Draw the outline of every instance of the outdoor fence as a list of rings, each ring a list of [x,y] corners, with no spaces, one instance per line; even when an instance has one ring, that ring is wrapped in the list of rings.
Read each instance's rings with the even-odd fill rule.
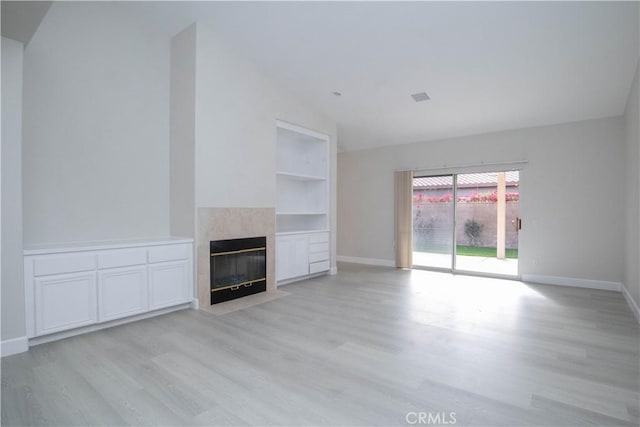
[[[453,222],[453,201],[438,202],[414,201],[413,215],[414,235],[414,249],[419,251],[450,252],[451,245]],[[458,202],[457,207],[456,236],[456,245],[487,247],[495,248],[497,244],[497,204],[493,201],[476,201],[472,202]],[[516,200],[506,201],[506,239],[505,244],[507,249],[516,249],[518,245],[518,234],[512,222],[519,214],[519,202]],[[471,239],[465,232],[465,224],[468,220],[474,220],[478,225],[480,230],[476,239]]]

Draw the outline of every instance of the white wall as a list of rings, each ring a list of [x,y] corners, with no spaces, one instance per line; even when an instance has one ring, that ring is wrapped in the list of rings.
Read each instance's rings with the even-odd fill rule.
[[[170,226],[171,234],[176,236],[195,237],[195,137],[196,55],[196,25],[194,24],[172,38],[171,43],[171,95],[170,106],[171,110],[170,141]]]
[[[334,147],[336,140],[336,127],[334,122],[321,115],[282,88],[272,79],[218,38],[210,27],[199,23],[197,34],[197,97],[196,126],[197,156],[196,197],[198,206],[219,207],[275,207],[275,120],[280,119],[330,135]]]
[[[23,44],[3,37],[1,43],[1,106],[2,110],[1,173],[1,226],[2,230],[1,267],[1,340],[4,341],[26,336],[24,301],[22,223],[21,158],[22,98]]]
[[[640,261],[640,174],[639,170],[640,160],[640,139],[639,122],[640,118],[639,101],[640,96],[639,79],[639,72],[637,68],[625,111],[625,155],[626,163],[625,192],[624,196],[626,217],[625,240],[625,265],[623,282],[626,289],[638,306],[640,306],[640,275],[639,271]]]
[[[201,22],[197,24],[196,96],[196,207],[276,207],[276,179],[275,175],[276,153],[276,118],[326,134],[331,137],[332,181],[332,224],[331,229],[335,231],[336,214],[336,170],[337,134],[335,122],[323,116],[300,100],[217,37],[214,30]],[[331,253],[336,254],[334,231]]]
[[[24,62],[24,131],[23,140],[24,234],[25,244],[162,236],[169,235],[169,38],[144,26],[144,22],[131,14],[125,2],[55,2],[25,51]]]
[[[622,264],[621,243],[624,238],[622,212],[617,208],[623,201],[623,119],[619,117],[552,126],[511,131],[439,141],[344,153],[338,155],[338,255],[392,261],[394,257],[393,171],[403,169],[429,169],[449,166],[529,160],[521,175],[521,212],[523,227],[520,238],[520,273],[525,274],[618,282],[622,281]]]

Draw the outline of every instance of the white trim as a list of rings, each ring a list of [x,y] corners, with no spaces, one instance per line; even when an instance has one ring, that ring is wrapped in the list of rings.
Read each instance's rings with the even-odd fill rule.
[[[620,282],[616,282],[593,280],[577,278],[536,275],[524,274],[522,276],[522,282],[527,282],[550,285],[564,286],[613,291],[621,292],[622,285]]]
[[[396,171],[410,171],[414,172],[414,176],[422,174],[452,174],[471,173],[494,172],[498,172],[524,169],[528,163],[528,160],[519,160],[515,161],[511,161],[492,163],[480,163],[456,165],[445,165],[438,167],[427,167],[425,168],[417,167],[409,169],[401,169]]]
[[[190,307],[191,308],[195,310],[198,310],[199,308],[199,300],[197,298],[193,298]]]
[[[20,337],[6,340],[0,342],[1,353],[1,357],[9,356],[15,354],[22,353],[28,351],[29,346],[27,336]]]
[[[624,285],[622,287],[622,292],[625,299],[630,308],[634,315],[639,324],[640,322],[640,308],[636,302],[632,297]]]
[[[87,326],[74,329],[37,337],[29,339],[28,343],[29,347],[74,336],[107,328],[161,315],[184,309],[189,309],[191,304],[190,302],[137,315],[111,321]]]
[[[320,230],[309,230],[297,231],[277,232],[275,233],[276,237],[281,236],[293,235],[304,234],[325,233],[329,233],[331,231],[328,229],[322,229]]]
[[[391,267],[395,267],[395,261],[391,260],[381,259],[374,259],[357,257],[347,256],[343,256],[337,255],[337,261],[342,262],[362,264],[369,265]]]
[[[276,119],[276,127],[284,129],[289,130],[321,140],[328,142],[330,141],[330,136],[326,134],[297,125],[291,123],[280,119]]]
[[[35,262],[33,257],[24,257],[24,275],[23,277],[25,285],[24,289],[25,295],[25,320],[27,337],[33,337],[35,334],[35,313],[34,300],[35,302],[34,276]]]
[[[276,288],[286,285],[309,279],[315,278],[321,276],[331,274],[331,270],[325,270],[327,271],[322,271],[315,273],[310,274],[281,280],[276,282]]]
[[[338,271],[337,267],[333,267],[329,270],[329,274],[331,275],[335,275],[339,272]]]

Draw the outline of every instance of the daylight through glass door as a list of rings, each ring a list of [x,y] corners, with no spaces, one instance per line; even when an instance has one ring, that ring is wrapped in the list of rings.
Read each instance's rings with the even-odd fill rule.
[[[439,176],[426,176],[414,178],[413,187],[414,266],[491,274],[495,275],[518,276],[519,195],[519,171],[475,173]]]
[[[445,269],[452,269],[454,233],[454,205],[453,201],[455,189],[453,174],[443,176],[417,177],[413,179],[413,264],[417,266]]]

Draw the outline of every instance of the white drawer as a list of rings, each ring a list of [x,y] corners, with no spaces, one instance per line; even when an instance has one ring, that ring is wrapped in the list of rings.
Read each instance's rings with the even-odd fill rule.
[[[170,261],[186,259],[189,257],[190,245],[188,244],[179,244],[175,245],[166,245],[148,248],[148,262],[153,263]]]
[[[329,244],[330,243],[327,242],[323,243],[311,243],[309,246],[309,251],[310,253],[317,252],[328,252],[329,250]]]
[[[312,263],[316,262],[329,260],[329,253],[327,252],[318,252],[316,253],[310,253],[309,256],[309,262]]]
[[[72,254],[50,255],[35,258],[34,263],[34,275],[37,276],[59,274],[78,272],[93,270],[96,268],[96,257],[94,253],[70,253]]]
[[[309,274],[312,274],[320,272],[327,271],[330,269],[330,263],[327,259],[327,261],[316,262],[312,263],[309,264]]]
[[[312,243],[329,242],[329,233],[325,232],[323,233],[310,233],[309,236],[309,242]]]
[[[123,249],[111,251],[107,251],[98,253],[98,268],[100,269],[131,266],[136,265],[146,264],[147,260],[147,252],[146,248],[136,248],[134,249]]]

